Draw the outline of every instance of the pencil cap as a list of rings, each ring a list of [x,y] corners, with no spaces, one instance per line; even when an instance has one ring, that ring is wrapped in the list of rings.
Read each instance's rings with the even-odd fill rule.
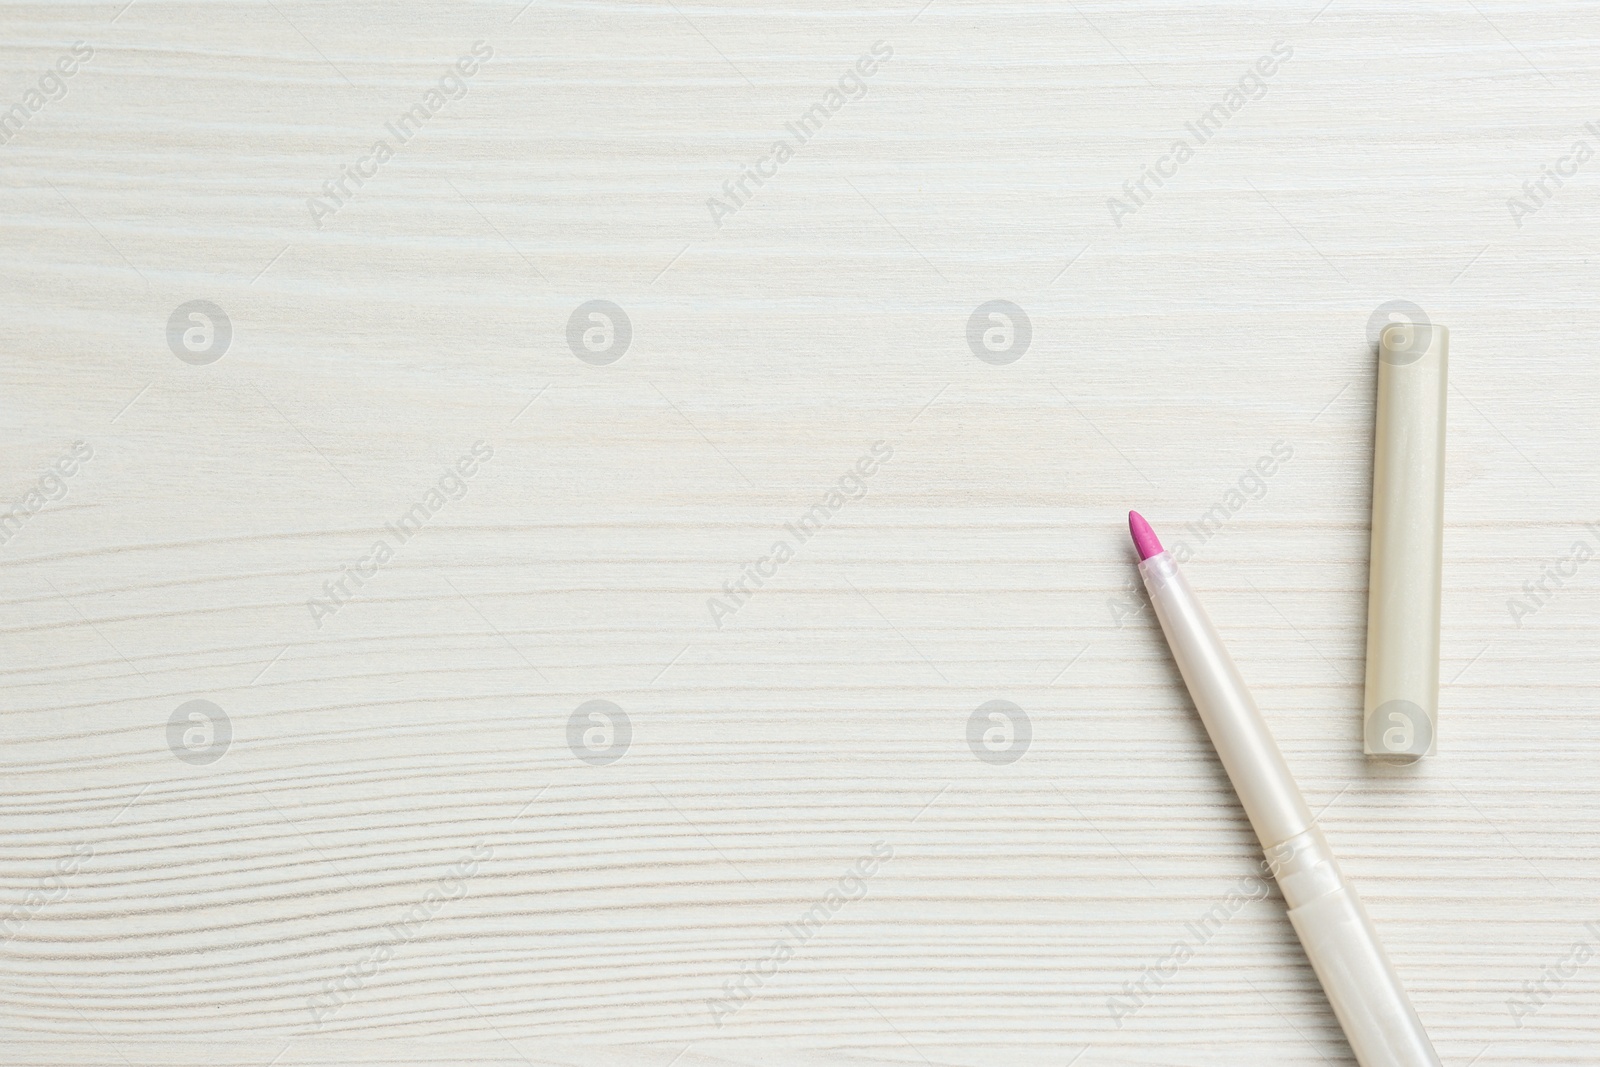
[[[1408,764],[1437,751],[1437,739],[1448,330],[1432,323],[1403,322],[1389,325],[1379,334],[1364,712],[1364,752],[1370,756]]]

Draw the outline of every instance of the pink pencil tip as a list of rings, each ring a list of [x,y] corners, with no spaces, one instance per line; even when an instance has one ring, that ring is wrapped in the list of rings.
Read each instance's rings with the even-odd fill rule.
[[[1132,539],[1142,561],[1161,553],[1163,548],[1157,536],[1145,519],[1135,511],[1130,511],[1128,519]]]

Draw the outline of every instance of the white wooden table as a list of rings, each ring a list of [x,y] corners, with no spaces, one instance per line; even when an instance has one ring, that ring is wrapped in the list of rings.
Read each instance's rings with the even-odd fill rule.
[[[1600,722],[1597,677],[1596,259],[1600,148],[1600,52],[1592,6],[1459,3],[1112,4],[561,2],[414,5],[6,3],[1,58],[4,499],[16,502],[1,550],[0,1061],[15,1064],[762,1064],[1351,1064],[1277,895],[1251,881],[1258,850],[1138,594],[1122,516],[1133,506],[1197,552],[1189,567],[1452,1067],[1600,1061]],[[1375,310],[1404,299],[1453,330],[1441,752],[1413,770],[1381,770],[1359,755]],[[1275,447],[1292,454],[1257,484],[1248,471]],[[1184,531],[1221,503],[1207,540]]]

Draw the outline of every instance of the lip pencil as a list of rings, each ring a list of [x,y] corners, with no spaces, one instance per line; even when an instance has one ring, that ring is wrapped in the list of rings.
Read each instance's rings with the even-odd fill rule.
[[[1137,512],[1129,512],[1129,525],[1150,601],[1194,703],[1259,840],[1288,907],[1288,915],[1361,1067],[1440,1067],[1440,1062],[1403,988],[1388,961],[1356,893],[1343,876],[1241,676],[1199,601],[1147,522]]]

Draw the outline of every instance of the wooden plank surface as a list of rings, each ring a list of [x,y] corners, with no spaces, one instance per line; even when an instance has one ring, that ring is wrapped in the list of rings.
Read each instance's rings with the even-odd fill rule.
[[[15,502],[0,552],[1,1061],[18,1064],[281,1063],[1292,1065],[1352,1062],[1139,592],[1121,517],[1133,505],[1196,552],[1190,568],[1449,1065],[1600,1062],[1600,718],[1597,714],[1596,268],[1600,58],[1592,7],[1574,4],[973,4],[532,3],[407,5],[111,3],[3,5],[3,499]],[[1383,770],[1359,755],[1375,312],[1403,299],[1453,329],[1440,754],[1416,769]]]

